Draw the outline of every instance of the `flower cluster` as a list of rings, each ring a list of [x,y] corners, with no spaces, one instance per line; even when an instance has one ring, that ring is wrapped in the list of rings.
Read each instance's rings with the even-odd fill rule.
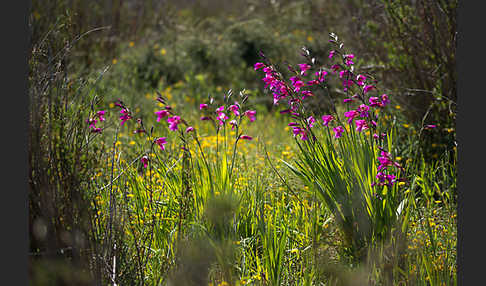
[[[323,88],[327,88],[326,80],[329,72],[336,75],[342,84],[344,93],[348,96],[342,101],[350,108],[343,113],[346,123],[342,123],[338,115],[322,115],[322,125],[332,129],[336,139],[341,137],[352,128],[358,133],[368,130],[373,134],[370,138],[380,143],[386,134],[378,135],[378,121],[376,109],[383,109],[390,101],[387,94],[377,95],[378,91],[375,80],[367,74],[356,73],[355,68],[356,56],[342,51],[342,43],[338,43],[337,38],[332,35],[330,42],[337,47],[330,51],[328,58],[334,61],[329,68],[322,66],[317,66],[314,58],[310,58],[308,51],[304,48],[303,56],[307,59],[307,63],[298,64],[296,68],[289,66],[289,70],[294,73],[286,80],[262,54],[265,62],[259,62],[254,65],[255,70],[262,69],[265,75],[262,79],[265,83],[265,87],[272,92],[275,106],[285,100],[288,107],[280,112],[287,114],[293,119],[288,125],[292,130],[293,136],[307,141],[316,121],[314,117],[306,115],[303,106],[305,100],[314,95],[311,87],[316,86]],[[394,175],[385,175],[387,165],[380,165],[379,172],[377,178],[379,186],[385,184],[392,185],[396,180]],[[385,158],[384,152],[380,158]]]
[[[131,111],[125,106],[121,100],[117,100],[115,103],[115,106],[119,107],[121,115],[119,117],[120,121],[121,119],[120,125],[122,125],[127,121],[131,119],[132,119]]]
[[[232,130],[235,130],[239,125],[244,117],[246,117],[252,122],[256,120],[256,110],[247,110],[242,112],[242,108],[240,104],[236,101],[229,105],[228,106],[222,105],[213,110],[210,108],[214,99],[211,99],[209,104],[205,103],[201,103],[198,108],[205,113],[200,118],[200,120],[207,121],[213,121],[218,129],[224,126],[227,121],[230,126]],[[246,140],[252,140],[252,137],[247,135],[240,135],[239,138]]]
[[[96,124],[99,122],[105,121],[104,114],[105,116],[106,111],[102,110],[97,112],[96,112],[94,116],[93,117],[86,120],[86,121],[89,125],[89,127],[93,133],[101,133],[102,131],[102,129],[98,127],[96,127]]]

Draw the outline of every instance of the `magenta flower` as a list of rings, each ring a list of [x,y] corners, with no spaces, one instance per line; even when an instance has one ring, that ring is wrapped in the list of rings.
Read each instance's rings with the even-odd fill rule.
[[[333,130],[335,133],[334,137],[336,138],[340,138],[342,135],[342,134],[345,130],[342,126],[338,126],[334,128],[333,129]]]
[[[431,129],[436,128],[436,125],[428,124],[430,125],[427,125],[423,128],[427,129]]]
[[[147,169],[149,158],[148,160],[148,156],[145,155],[140,158],[142,159],[140,159],[145,169],[146,167]]]
[[[386,94],[382,94],[384,95],[381,95],[381,105],[382,107],[389,103],[389,99],[387,95]]]
[[[199,119],[204,121],[207,120],[211,120],[211,118],[206,116],[204,116]]]
[[[256,120],[255,114],[256,116],[256,111],[254,110],[248,110],[246,111],[245,111],[244,115],[247,116],[250,120],[250,122],[252,122]]]
[[[166,110],[159,110],[161,111],[156,111],[155,113],[157,116],[157,120],[155,121],[160,122],[161,119],[167,116],[169,116],[169,112]]]
[[[358,116],[358,112],[355,110],[351,110],[349,111],[348,111],[344,113],[345,117],[349,118],[348,119],[348,123],[351,123],[353,119],[357,116]]]
[[[331,66],[331,68],[333,72],[334,73],[340,69],[341,67],[337,64],[333,64],[335,65]]]
[[[228,117],[225,113],[222,112],[218,113],[217,121],[218,120],[220,125],[224,125],[225,121],[229,118]]]
[[[186,128],[185,132],[188,133],[194,131],[194,127],[190,126]]]
[[[292,127],[299,126],[299,124],[295,122],[291,122],[287,124],[289,125],[287,126]]]
[[[105,111],[103,110],[99,111],[96,113],[97,118],[98,117],[100,121],[100,122],[105,121],[105,118],[103,116],[105,115]]]
[[[177,116],[168,117],[167,121],[169,124],[169,128],[171,131],[175,131],[178,130],[178,124],[182,123],[181,122],[180,116],[175,115]]]
[[[307,90],[305,90],[301,92],[303,94],[302,99],[303,100],[304,100],[309,97],[312,96],[314,96],[312,92]]]
[[[102,131],[102,129],[100,128],[93,127],[91,131],[91,132],[96,133],[101,133]]]
[[[125,108],[123,109],[119,112],[123,114],[119,117],[121,121],[120,125],[122,125],[128,120],[132,118],[129,114],[129,110]]]
[[[357,120],[355,121],[357,128],[356,126],[356,131],[361,132],[363,130],[369,129],[368,128],[368,126],[365,120]]]
[[[350,65],[354,64],[353,60],[355,56],[353,55],[355,54],[347,54],[345,55],[344,56],[344,60],[346,65],[350,66]]]
[[[323,124],[324,126],[328,126],[329,122],[333,120],[335,118],[331,115],[324,115],[322,116]]]
[[[254,64],[254,70],[257,70],[261,68],[265,67],[265,65],[263,63],[259,62],[258,62]]]
[[[364,84],[364,80],[365,82],[366,78],[365,76],[360,74],[360,75],[357,76],[357,84],[361,86],[365,85]]]
[[[371,107],[376,107],[381,106],[381,103],[378,97],[371,97],[370,96],[369,101]]]
[[[294,91],[297,92],[299,92],[301,87],[305,86],[305,83],[302,81],[297,77],[294,76],[290,78],[291,83],[292,81],[292,86],[294,87]]]
[[[370,108],[370,107],[364,104],[361,104],[358,109],[358,110],[360,113],[360,117],[364,118],[369,116],[368,112]]]
[[[221,106],[215,110],[218,114],[219,113],[223,111],[224,111],[225,107],[223,106]]]
[[[89,128],[95,128],[96,122],[97,124],[97,119],[95,119],[89,118],[91,119],[87,119],[86,121],[89,125]]]
[[[318,80],[313,80],[309,81],[305,84],[308,86],[316,85],[320,83],[319,82]]]
[[[245,135],[241,135],[240,138],[246,140],[252,140],[253,138],[251,136]]]
[[[263,70],[266,74],[271,74],[273,70],[272,69],[271,67],[264,67]]]
[[[300,74],[302,75],[306,75],[306,71],[312,67],[308,64],[298,64],[300,68],[301,72]]]
[[[379,171],[386,168],[388,166],[394,165],[393,164],[393,160],[392,162],[391,157],[389,153],[385,151],[381,151],[381,156],[377,158],[380,164],[378,167],[378,171]]]
[[[307,121],[307,124],[310,125],[308,126],[312,128],[314,123],[315,123],[316,120],[315,119],[313,116],[309,116],[311,117],[308,117],[306,121]]]
[[[208,104],[203,104],[205,103],[201,104],[200,103],[199,108],[200,110],[204,109],[208,107]]]
[[[343,103],[348,103],[353,101],[353,99],[349,98],[345,98],[344,100],[343,98]]]
[[[155,142],[158,146],[159,144],[159,146],[161,150],[165,150],[165,146],[163,146],[167,143],[166,139],[168,138],[164,137],[160,137],[155,140]]]
[[[335,55],[336,51],[335,50],[331,50],[329,53],[328,59],[329,58],[330,59]]]
[[[229,108],[229,110],[233,112],[236,115],[234,116],[238,116],[240,115],[239,110],[239,105],[235,104],[234,105],[230,105]]]
[[[319,82],[321,82],[325,81],[325,76],[328,74],[327,71],[321,70],[315,73],[315,74],[317,77]]]
[[[371,85],[365,85],[363,89],[364,94],[365,94],[371,90],[373,89],[377,89],[373,86]]]

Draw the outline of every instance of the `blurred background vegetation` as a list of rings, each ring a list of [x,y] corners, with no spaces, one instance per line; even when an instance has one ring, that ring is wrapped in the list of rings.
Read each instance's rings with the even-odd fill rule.
[[[29,56],[30,131],[29,151],[30,163],[29,220],[31,273],[37,281],[56,281],[60,285],[88,285],[91,278],[87,265],[93,261],[100,264],[93,268],[103,269],[103,259],[92,259],[93,250],[102,256],[103,244],[97,238],[96,227],[87,223],[94,221],[88,207],[94,195],[79,190],[93,188],[91,179],[101,158],[110,148],[103,143],[87,149],[84,143],[88,135],[84,123],[94,105],[106,106],[120,97],[131,106],[144,109],[145,94],[163,90],[173,94],[175,101],[188,105],[182,96],[189,93],[194,107],[207,98],[208,94],[222,94],[229,89],[238,90],[245,89],[254,95],[251,100],[260,110],[273,108],[253,67],[258,60],[260,51],[276,62],[297,62],[302,59],[298,52],[305,45],[317,59],[326,60],[330,49],[328,33],[336,32],[357,57],[357,68],[376,74],[380,80],[379,87],[391,97],[390,109],[402,140],[396,148],[398,153],[417,162],[444,158],[446,162],[455,163],[456,69],[456,16],[457,0],[356,0],[342,1],[320,0],[240,0],[236,1],[214,0],[199,1],[181,0],[117,0],[95,1],[71,0],[33,0],[29,17],[31,46]],[[46,259],[47,258],[72,271],[65,277],[44,266]],[[315,101],[315,108],[325,110],[328,103]],[[428,124],[438,125],[435,129],[425,131],[422,127]],[[71,263],[63,263],[66,256]]]

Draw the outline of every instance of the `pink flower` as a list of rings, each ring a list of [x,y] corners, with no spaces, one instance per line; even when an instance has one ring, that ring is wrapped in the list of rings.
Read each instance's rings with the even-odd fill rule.
[[[229,108],[229,110],[233,112],[236,115],[234,116],[238,116],[240,115],[239,110],[239,105],[235,104],[234,105],[230,105]]]
[[[333,64],[335,65],[331,66],[331,68],[333,72],[334,73],[340,69],[341,67],[337,64]]]
[[[155,121],[160,122],[161,119],[169,115],[169,112],[166,110],[159,110],[161,111],[156,111],[155,113],[157,116],[157,120]]]
[[[312,67],[308,64],[299,64],[299,65],[301,72],[300,74],[302,75],[306,75],[306,71]]]
[[[299,124],[295,122],[291,122],[287,124],[289,125],[287,126],[292,127],[299,126]]]
[[[369,101],[371,107],[376,107],[381,106],[381,103],[378,97],[371,97],[370,96]]]
[[[100,122],[105,121],[105,118],[102,116],[105,115],[105,111],[103,110],[100,111],[99,110],[96,114],[97,117],[99,118]]]
[[[87,119],[86,121],[89,125],[89,128],[95,128],[96,122],[97,124],[97,119],[95,119],[89,118],[91,119]]]
[[[132,118],[129,114],[129,110],[125,108],[123,109],[119,112],[123,114],[119,117],[121,121],[121,124],[119,125],[122,125],[128,120]]]
[[[219,113],[223,111],[224,111],[225,107],[223,106],[221,106],[215,110],[217,111],[215,112]]]
[[[169,128],[171,131],[175,131],[178,130],[178,124],[180,124],[181,123],[180,116],[172,116],[167,119],[167,121],[169,124]]]
[[[321,82],[325,81],[325,76],[328,74],[327,71],[321,70],[315,73],[315,74],[317,77],[319,82]]]
[[[334,128],[333,129],[333,130],[335,133],[334,137],[336,138],[340,138],[342,135],[342,134],[345,130],[342,126],[338,126]]]
[[[241,135],[240,138],[246,140],[252,140],[253,138],[251,136],[245,135]]]
[[[357,128],[356,126],[356,131],[361,132],[363,130],[369,129],[368,128],[368,126],[365,120],[357,120],[355,121]]]
[[[381,151],[381,156],[377,158],[380,164],[378,167],[378,171],[379,171],[389,166],[393,165],[393,163],[391,159],[391,157],[389,153],[385,151]]]
[[[329,122],[333,120],[335,118],[331,115],[324,115],[322,116],[323,124],[324,126],[328,126]]]
[[[436,125],[435,125],[429,124],[431,125],[427,125],[423,128],[427,129],[431,129],[436,128]]]
[[[265,65],[263,63],[259,62],[258,62],[254,64],[254,70],[257,70],[261,68],[265,67]]]
[[[344,55],[344,60],[346,65],[350,66],[351,65],[355,63],[352,61],[354,58],[355,57],[354,54],[348,54]]]
[[[303,94],[302,99],[303,100],[304,100],[309,97],[312,96],[314,96],[312,92],[307,90],[305,90],[301,92]]]
[[[205,103],[201,104],[200,103],[199,108],[200,110],[204,109],[208,107],[208,104],[203,104]]]
[[[382,94],[384,95],[381,95],[381,105],[382,107],[389,103],[389,100],[387,95],[386,94]]]
[[[358,112],[355,110],[351,110],[349,111],[348,111],[344,113],[345,117],[349,118],[348,119],[348,123],[351,123],[353,119],[357,116],[358,116]]]
[[[364,84],[365,79],[366,81],[366,77],[360,74],[360,75],[357,76],[357,84],[361,86],[365,85]]]
[[[364,86],[363,90],[364,94],[365,94],[371,90],[372,89],[377,89],[373,86],[371,85],[368,85]]]
[[[225,113],[221,112],[218,115],[217,119],[218,119],[220,125],[224,125],[225,121],[229,118],[228,117]]]
[[[370,107],[364,104],[361,104],[358,109],[360,113],[360,117],[364,118],[369,116],[368,112],[370,108]]]
[[[306,120],[309,126],[310,127],[312,128],[314,123],[315,123],[316,120],[315,119],[313,116],[311,116],[306,119],[308,120]]]
[[[155,142],[158,146],[159,144],[159,146],[161,150],[165,150],[165,146],[163,146],[167,143],[166,139],[168,138],[164,137],[160,137],[155,140]]]
[[[186,128],[185,132],[188,133],[194,131],[194,127],[190,126]]]
[[[204,121],[207,120],[211,120],[211,118],[206,116],[204,116],[199,119]]]
[[[344,100],[343,98],[343,103],[348,103],[353,101],[353,99],[349,98],[345,98]]]
[[[255,115],[256,115],[256,111],[254,110],[249,110],[245,111],[244,115],[248,117],[250,120],[250,122],[252,122],[256,120]]]
[[[149,161],[148,156],[145,155],[140,158],[142,159],[140,159],[145,169],[146,167],[147,169],[148,161]]]
[[[335,50],[331,50],[328,57],[330,59],[335,55],[336,51]]]

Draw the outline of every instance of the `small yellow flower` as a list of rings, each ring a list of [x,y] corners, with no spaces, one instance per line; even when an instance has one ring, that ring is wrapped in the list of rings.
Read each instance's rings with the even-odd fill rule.
[[[165,55],[166,53],[166,51],[163,47],[160,51],[161,56],[162,55]]]
[[[115,104],[114,103],[110,103],[109,106],[109,108],[114,108]]]
[[[410,125],[408,124],[403,124],[403,127],[408,128],[409,128]]]
[[[115,57],[112,61],[112,64],[117,64],[117,60]]]
[[[134,42],[132,41],[129,42],[129,47],[133,47],[134,46]]]
[[[136,142],[132,140],[132,141],[129,142],[130,145],[135,145],[136,143]]]
[[[309,35],[307,38],[308,43],[309,42],[313,42],[314,41],[313,37]]]
[[[400,157],[396,157],[397,162],[398,161],[402,160],[402,158]]]
[[[396,105],[395,107],[397,110],[401,109],[401,106],[400,105]]]

